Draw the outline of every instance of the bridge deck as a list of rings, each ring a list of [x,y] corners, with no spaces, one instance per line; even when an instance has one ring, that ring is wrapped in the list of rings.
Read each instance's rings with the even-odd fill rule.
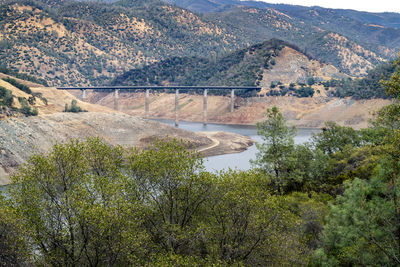
[[[261,87],[241,86],[100,86],[98,87],[59,87],[56,89],[63,90],[141,90],[145,89],[158,90],[172,89],[193,90],[202,90],[206,89],[211,90],[261,90]]]

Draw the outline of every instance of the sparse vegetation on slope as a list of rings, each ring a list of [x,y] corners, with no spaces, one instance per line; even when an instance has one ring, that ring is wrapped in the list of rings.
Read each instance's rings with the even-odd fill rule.
[[[87,110],[83,110],[81,107],[77,105],[77,101],[72,99],[70,107],[68,104],[65,104],[65,107],[63,112],[71,112],[76,113],[83,112],[87,112]]]
[[[10,75],[20,79],[36,83],[46,86],[48,86],[48,84],[46,80],[38,78],[35,77],[24,73],[21,73],[17,71],[15,71],[0,65],[0,73],[2,73]],[[0,43],[1,45],[1,40]]]
[[[3,106],[12,107],[14,99],[11,91],[6,89],[6,88],[0,86],[0,106]]]
[[[393,55],[393,46],[378,45],[379,51],[368,49],[359,41],[340,35],[274,9],[260,9],[249,7],[237,7],[215,15],[199,16],[189,11],[154,0],[150,1],[114,1],[110,3],[87,1],[54,1],[6,0],[0,3],[0,59],[2,65],[32,76],[46,79],[52,85],[98,85],[108,83],[114,76],[134,68],[175,57],[203,57],[212,58],[219,57],[229,51],[233,51],[272,38],[279,38],[295,44],[319,60],[330,63],[352,75],[365,75],[367,70]]]
[[[1,45],[0,60],[2,64],[28,74],[47,79],[52,85],[69,84],[100,84],[114,75],[128,69],[147,63],[174,56],[197,55],[206,55],[213,51],[219,52],[239,47],[244,43],[222,25],[208,21],[186,10],[164,4],[158,1],[122,1],[112,4],[95,3],[91,2],[62,1],[51,6],[39,2],[6,0],[0,4],[0,21]]]
[[[17,114],[22,114],[26,116],[34,116],[38,115],[38,109],[35,107],[33,107],[36,97],[32,96],[27,99],[21,96],[17,97],[20,108],[15,107],[16,102],[14,100],[15,96],[14,96],[12,91],[4,87],[0,86],[0,118],[6,116],[4,117],[9,117],[19,115]],[[24,85],[19,83],[12,78],[2,79],[15,86],[22,87],[24,90],[19,89],[22,91],[30,90],[30,88]]]

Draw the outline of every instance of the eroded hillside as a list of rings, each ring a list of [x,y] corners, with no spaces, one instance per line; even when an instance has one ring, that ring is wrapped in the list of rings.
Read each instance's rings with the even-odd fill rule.
[[[275,83],[280,82],[287,85],[291,83],[306,83],[308,78],[312,77],[320,81],[334,79],[341,79],[348,76],[340,72],[337,68],[332,65],[322,63],[316,60],[311,59],[302,53],[290,47],[284,47],[275,60],[275,64],[268,69],[264,69],[262,79],[259,85],[266,89],[270,88],[271,83]]]

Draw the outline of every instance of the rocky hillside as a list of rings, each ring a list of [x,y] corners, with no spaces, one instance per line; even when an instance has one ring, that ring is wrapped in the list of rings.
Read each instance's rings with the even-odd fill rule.
[[[51,85],[96,85],[108,83],[113,77],[131,69],[174,57],[183,57],[220,58],[226,53],[272,38],[279,38],[297,45],[302,51],[306,51],[318,60],[326,62],[351,75],[365,75],[367,70],[392,56],[397,46],[398,31],[392,31],[390,36],[382,35],[367,31],[366,35],[375,36],[376,43],[369,46],[361,39],[354,39],[355,35],[350,37],[315,24],[272,8],[262,9],[241,6],[225,10],[217,14],[199,15],[184,9],[164,3],[158,0],[114,1],[107,3],[100,1],[86,1],[60,0],[56,1],[38,0],[2,0],[0,4],[0,64],[5,66],[46,80]]]

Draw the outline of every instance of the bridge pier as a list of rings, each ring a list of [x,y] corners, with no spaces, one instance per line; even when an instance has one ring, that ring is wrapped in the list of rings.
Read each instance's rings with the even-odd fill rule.
[[[233,89],[231,89],[231,93],[230,108],[230,112],[234,112],[234,106],[235,90]]]
[[[178,126],[179,124],[179,89],[186,90],[204,90],[203,115],[203,122],[205,126],[207,123],[207,96],[208,90],[231,90],[230,105],[230,112],[234,112],[235,90],[260,90],[262,87],[244,86],[181,86],[104,86],[100,87],[57,87],[58,90],[82,90],[81,100],[86,102],[87,95],[86,90],[95,90],[99,89],[109,91],[114,91],[114,108],[118,111],[118,98],[119,90],[129,91],[134,90],[146,90],[145,116],[149,119],[149,107],[150,103],[149,98],[149,93],[151,89],[153,92],[157,92],[157,90],[166,90],[164,89],[172,90],[176,89],[175,98],[175,125]]]
[[[83,88],[81,97],[83,101],[85,101],[87,96],[86,95],[86,89],[84,89]]]
[[[207,93],[208,89],[204,89],[203,107],[203,124],[206,125],[207,125]]]
[[[147,89],[146,88],[145,103],[145,118],[148,119],[149,117],[149,91],[151,90]]]
[[[179,125],[179,89],[176,89],[175,98],[175,127],[178,127]]]
[[[119,89],[115,89],[114,92],[114,109],[117,110],[118,110],[118,103],[119,93]]]

